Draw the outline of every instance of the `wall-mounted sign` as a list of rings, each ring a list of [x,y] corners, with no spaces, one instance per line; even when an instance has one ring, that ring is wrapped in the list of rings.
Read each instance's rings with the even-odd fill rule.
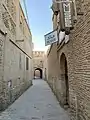
[[[45,46],[49,45],[58,41],[57,33],[56,29],[55,31],[53,31],[49,33],[44,36],[45,38]]]
[[[65,27],[70,27],[68,28],[72,27],[71,16],[71,8],[70,4],[72,3],[68,2],[63,2],[64,15],[65,23]]]

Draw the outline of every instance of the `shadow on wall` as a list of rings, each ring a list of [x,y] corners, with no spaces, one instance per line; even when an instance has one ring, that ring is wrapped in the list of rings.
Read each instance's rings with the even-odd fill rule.
[[[61,76],[62,84],[62,88],[64,88],[63,91],[63,103],[64,105],[68,105],[69,107],[69,85],[68,76],[68,72],[67,61],[66,57],[64,53],[62,53],[60,60],[60,66]]]

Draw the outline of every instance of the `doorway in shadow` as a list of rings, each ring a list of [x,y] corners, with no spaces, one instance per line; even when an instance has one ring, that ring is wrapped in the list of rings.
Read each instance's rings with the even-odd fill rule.
[[[69,107],[69,85],[68,74],[68,70],[67,61],[66,57],[64,53],[62,53],[60,60],[60,64],[61,78],[62,83],[63,95],[64,105],[68,105]]]
[[[42,69],[38,68],[36,68],[34,72],[34,79],[38,78],[42,79]]]

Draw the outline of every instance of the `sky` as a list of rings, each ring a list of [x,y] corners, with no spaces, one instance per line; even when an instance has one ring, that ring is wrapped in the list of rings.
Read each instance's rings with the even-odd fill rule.
[[[45,46],[44,37],[45,33],[46,35],[47,33],[52,31],[52,9],[51,11],[52,0],[26,0],[27,12],[28,12],[29,24],[32,34],[32,38],[34,45],[34,50],[45,50],[48,48],[46,47]],[[25,11],[24,8],[23,2],[22,1],[24,0],[21,0],[21,3],[24,11]]]

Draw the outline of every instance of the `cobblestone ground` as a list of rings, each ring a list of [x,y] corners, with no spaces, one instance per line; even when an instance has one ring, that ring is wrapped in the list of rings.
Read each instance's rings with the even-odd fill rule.
[[[33,86],[30,88],[17,100],[6,110],[2,113],[0,115],[0,120],[70,120],[66,112],[66,111],[63,110],[60,106],[56,99],[51,90],[45,81],[41,80],[33,80]]]

